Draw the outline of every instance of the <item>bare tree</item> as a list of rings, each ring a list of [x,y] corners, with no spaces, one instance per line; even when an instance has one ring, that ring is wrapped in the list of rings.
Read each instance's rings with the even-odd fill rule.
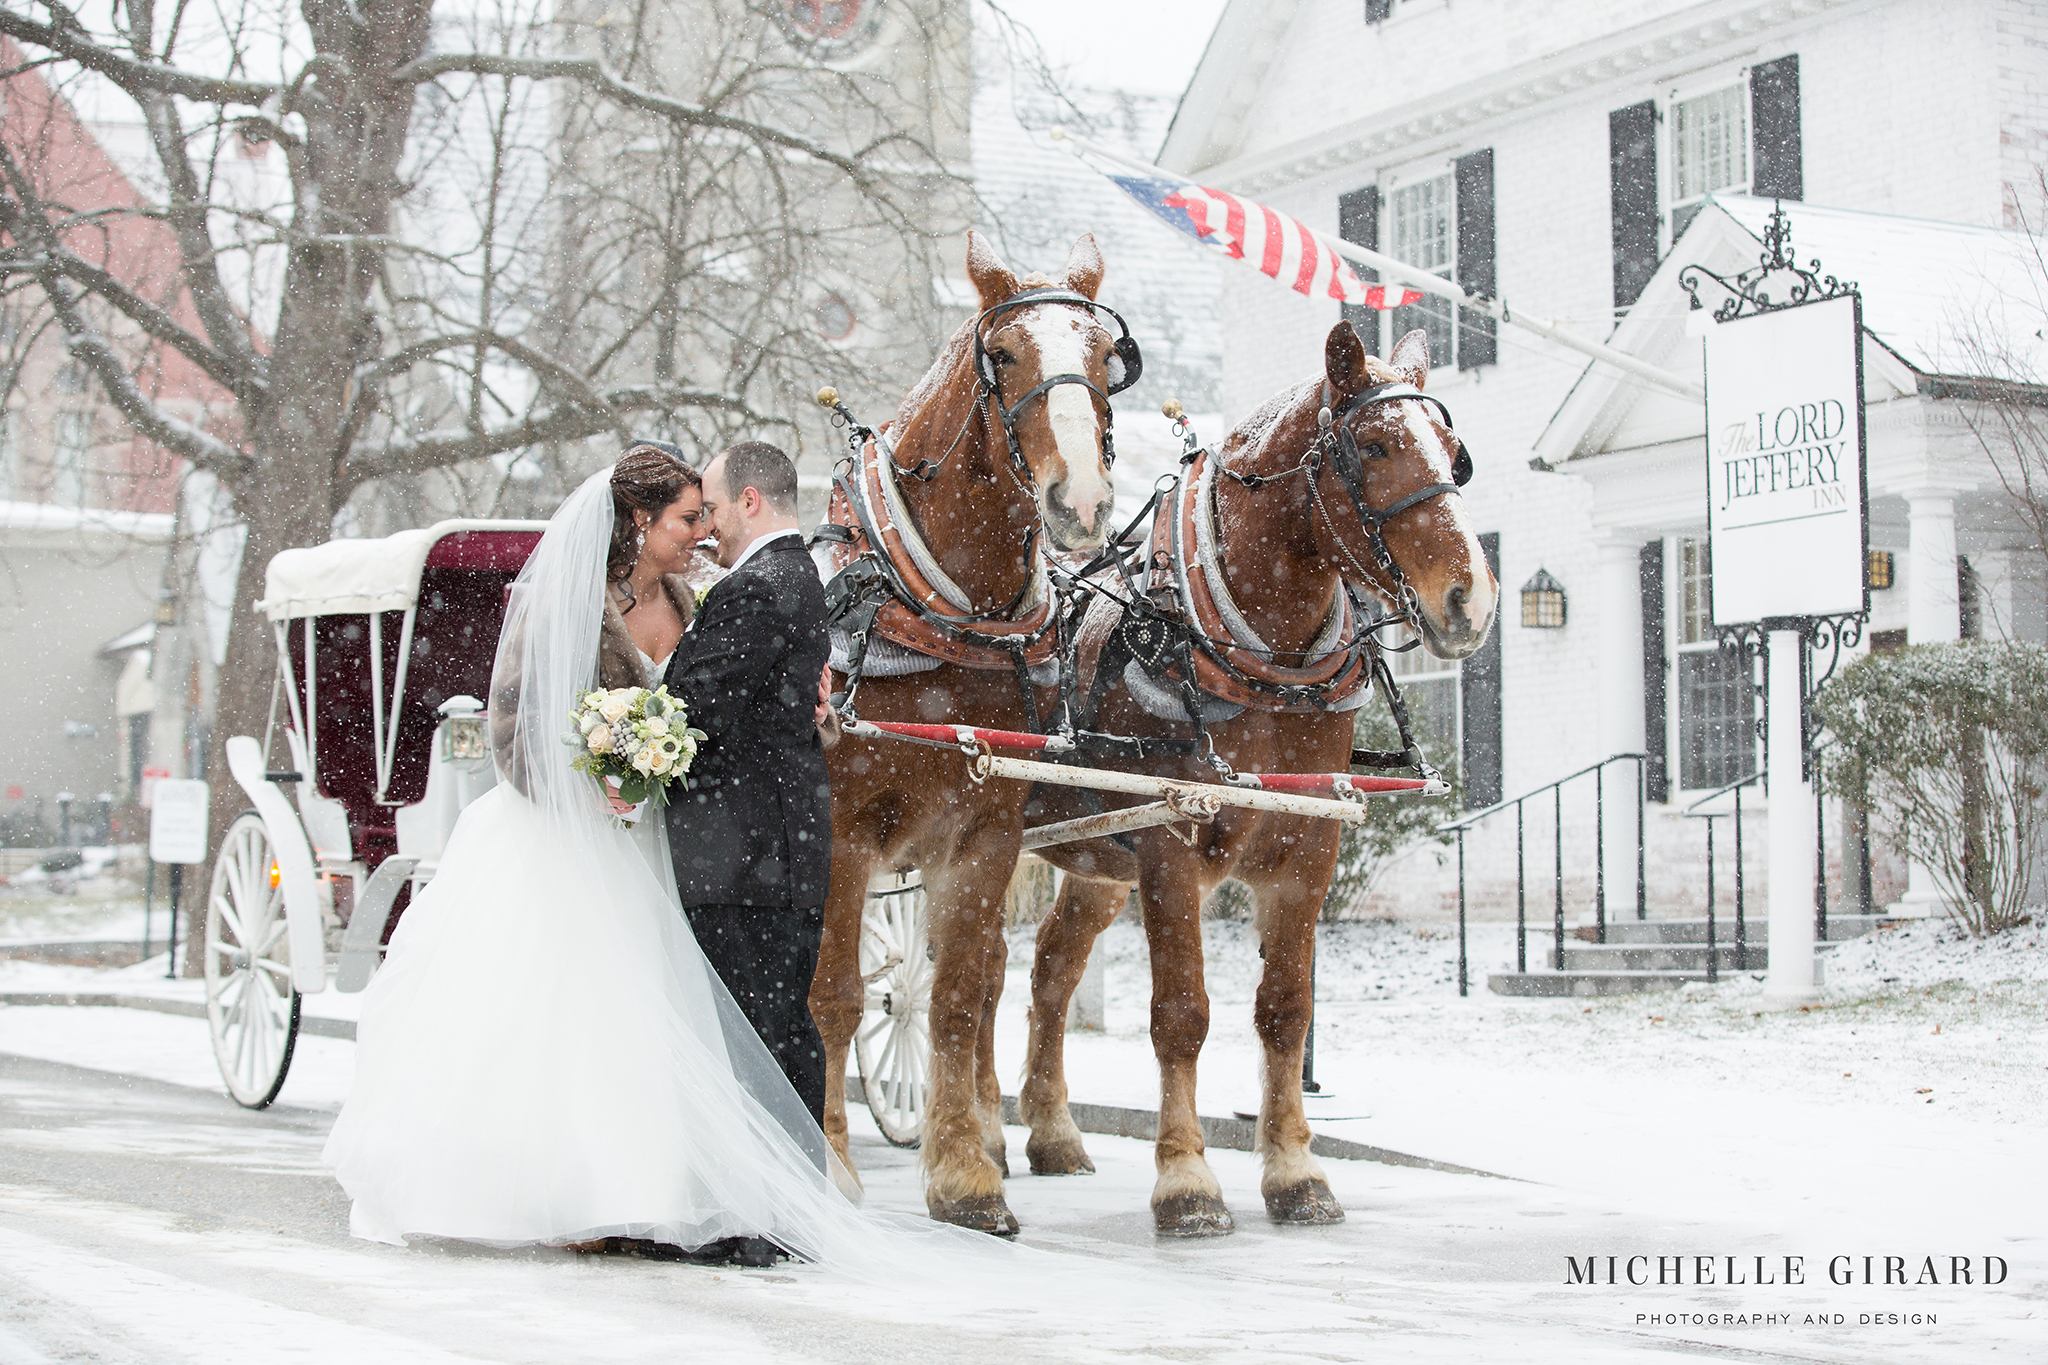
[[[216,772],[225,735],[261,732],[275,663],[253,608],[275,552],[328,539],[343,509],[378,487],[430,475],[469,480],[468,495],[491,504],[508,473],[554,467],[556,491],[582,460],[581,442],[658,429],[703,446],[742,426],[790,428],[800,398],[824,373],[857,389],[931,344],[933,243],[964,226],[965,104],[947,89],[948,58],[967,43],[964,0],[917,0],[888,7],[892,30],[849,59],[815,23],[818,8],[779,0],[627,0],[608,9],[462,8],[448,0],[219,0],[199,5],[120,0],[91,18],[59,0],[0,0],[0,32],[74,102],[118,100],[145,130],[153,161],[131,208],[78,207],[38,160],[39,140],[13,118],[0,139],[0,290],[24,291],[133,431],[217,482],[246,535],[211,748]],[[167,226],[175,241],[174,270],[145,288],[112,267],[96,233],[123,213]],[[149,379],[167,360],[197,368],[224,398],[203,413],[161,401]],[[248,167],[283,164],[268,180]]]

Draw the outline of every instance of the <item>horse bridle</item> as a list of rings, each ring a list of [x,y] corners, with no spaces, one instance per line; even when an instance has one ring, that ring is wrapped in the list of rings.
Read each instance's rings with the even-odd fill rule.
[[[1109,397],[1133,386],[1142,374],[1142,353],[1124,318],[1114,309],[1077,292],[1058,288],[1038,288],[1022,292],[984,310],[974,321],[975,370],[980,390],[976,401],[988,401],[1003,430],[1013,470],[1028,481],[1029,471],[1017,432],[1017,419],[1027,405],[1061,384],[1078,384],[1103,401],[1104,421],[1101,450],[1105,466],[1113,466],[1115,458],[1113,439],[1114,410]],[[1005,406],[994,359],[984,339],[1006,314],[1018,309],[1047,303],[1077,306],[1093,314],[1106,314],[1115,321],[1120,334],[1112,343],[1112,359],[1119,363],[1121,372],[1109,378],[1106,390],[1081,373],[1062,373],[1046,377],[1013,404]]]
[[[1328,527],[1337,550],[1364,581],[1373,576],[1344,543],[1321,496],[1320,481],[1325,459],[1334,468],[1365,533],[1378,567],[1393,586],[1401,619],[1419,634],[1423,623],[1419,598],[1384,541],[1383,527],[1401,514],[1428,500],[1456,492],[1471,480],[1474,464],[1461,438],[1457,438],[1449,410],[1441,400],[1406,382],[1391,382],[1365,388],[1337,401],[1331,386],[1325,380],[1317,420],[1321,431],[1299,467],[1308,469],[1312,501]],[[1413,399],[1434,405],[1457,444],[1450,483],[1436,482],[1411,491],[1385,508],[1373,508],[1366,494],[1362,453],[1348,420],[1359,411],[1375,405]]]

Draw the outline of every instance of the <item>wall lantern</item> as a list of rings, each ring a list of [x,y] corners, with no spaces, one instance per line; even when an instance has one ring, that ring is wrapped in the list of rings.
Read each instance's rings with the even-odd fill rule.
[[[1874,590],[1887,590],[1894,587],[1894,553],[1887,550],[1872,550],[1868,552],[1867,569],[1867,586]]]
[[[1521,623],[1524,628],[1552,629],[1561,628],[1566,624],[1566,597],[1562,585],[1544,569],[1540,568],[1521,588],[1522,618]]]

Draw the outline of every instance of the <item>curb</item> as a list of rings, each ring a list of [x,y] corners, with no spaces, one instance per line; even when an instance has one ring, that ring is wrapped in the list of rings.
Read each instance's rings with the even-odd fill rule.
[[[207,1012],[204,1003],[143,995],[79,992],[0,992],[0,1006],[48,1007],[53,1006],[132,1008],[184,1017],[206,1018]],[[356,1037],[355,1021],[301,1014],[299,1032],[304,1035],[352,1040]]]
[[[1520,1182],[1518,1178],[1321,1134],[1313,1134],[1309,1150],[1316,1156],[1337,1159],[1369,1161],[1389,1165]],[[1156,1111],[1069,1101],[1068,1110],[1080,1131],[1149,1141],[1157,1138],[1158,1118]],[[1256,1121],[1199,1116],[1205,1146],[1248,1152],[1256,1150]],[[1016,1096],[1002,1096],[1004,1124],[1023,1126]],[[864,1088],[858,1077],[848,1076],[845,1093],[849,1102],[865,1103]]]
[[[0,1006],[48,1007],[53,1006],[134,1008],[185,1017],[206,1018],[203,1003],[140,995],[73,992],[0,992]],[[1334,1159],[1357,1160],[1444,1173],[1520,1182],[1519,1178],[1316,1133],[1309,1144],[1312,1155]],[[1082,1132],[1147,1140],[1157,1139],[1157,1111],[1071,1101],[1067,1108]],[[1256,1151],[1256,1121],[1199,1116],[1205,1145],[1227,1150]],[[355,1021],[301,1015],[300,1032],[312,1036],[354,1040],[356,1031]],[[1003,1123],[1022,1126],[1017,1097],[1002,1096]],[[857,1076],[848,1075],[845,1085],[847,1101],[865,1104],[864,1086]]]

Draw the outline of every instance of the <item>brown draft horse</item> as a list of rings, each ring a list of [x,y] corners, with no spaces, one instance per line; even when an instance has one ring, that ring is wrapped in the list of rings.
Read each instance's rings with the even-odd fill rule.
[[[970,233],[967,263],[984,315],[959,331],[886,428],[900,500],[938,571],[916,573],[917,592],[950,578],[953,610],[984,616],[979,632],[1051,611],[1040,582],[1031,608],[1040,534],[1058,549],[1082,549],[1101,542],[1113,502],[1105,449],[1111,375],[1121,374],[1114,339],[1089,308],[1105,272],[1092,236],[1078,239],[1059,278],[1015,277],[980,236]],[[935,1218],[1007,1236],[1018,1226],[1003,1197],[1005,1161],[991,1023],[1006,961],[1001,906],[1018,854],[1026,787],[1006,782],[974,783],[961,752],[847,736],[830,753],[833,861],[822,945],[809,1003],[827,1048],[826,1134],[849,1167],[844,1081],[847,1053],[864,1007],[858,955],[866,888],[876,871],[922,870],[935,975],[928,1015],[932,1049],[922,1148],[928,1207]],[[922,652],[960,659],[898,676],[865,676],[854,701],[861,719],[1029,728],[1021,680],[1008,663],[955,649],[938,637]],[[1083,298],[1029,300],[992,315],[989,311],[1032,289],[1066,290]],[[985,355],[994,393],[984,398],[977,376],[977,348]],[[878,466],[862,471],[881,502]],[[842,493],[831,519],[852,522]],[[1005,413],[1014,421],[1014,452],[1003,427]],[[849,548],[836,553],[829,568],[851,559]],[[898,626],[917,624],[899,610]]]
[[[1063,1175],[1094,1170],[1068,1109],[1063,1063],[1064,1020],[1092,944],[1137,884],[1152,966],[1151,1032],[1162,1077],[1153,1210],[1162,1235],[1213,1235],[1231,1231],[1234,1222],[1204,1154],[1195,1103],[1197,1057],[1209,1028],[1199,916],[1203,898],[1227,877],[1252,890],[1263,966],[1254,1021],[1263,1046],[1263,1088],[1257,1142],[1263,1165],[1262,1192],[1272,1219],[1293,1223],[1331,1223],[1345,1216],[1309,1146],[1300,1081],[1311,999],[1314,926],[1332,875],[1340,830],[1334,821],[1227,808],[1188,845],[1174,826],[1137,831],[1134,852],[1107,840],[1052,846],[1040,854],[1070,873],[1037,938],[1029,1051],[1020,1102],[1032,1172]],[[1384,362],[1367,354],[1350,323],[1341,321],[1326,339],[1325,375],[1277,395],[1229,435],[1220,452],[1221,470],[1259,479],[1214,478],[1213,526],[1222,574],[1242,616],[1279,657],[1303,658],[1333,615],[1343,579],[1399,607],[1404,594],[1378,562],[1363,521],[1331,472],[1301,468],[1319,440],[1319,409],[1330,403],[1361,453],[1366,506],[1384,511],[1414,493],[1422,499],[1383,522],[1384,545],[1414,593],[1424,645],[1439,658],[1463,658],[1481,646],[1494,614],[1499,589],[1450,482],[1457,441],[1426,400],[1377,401],[1347,413],[1345,400],[1374,385],[1425,383],[1428,353],[1422,331],[1408,333]],[[1353,725],[1349,712],[1283,713],[1254,707],[1208,726],[1216,749],[1237,771],[1342,772],[1347,768]],[[1106,695],[1092,729],[1122,734],[1187,735],[1192,727],[1154,718],[1120,684]],[[1079,635],[1084,669],[1123,609],[1098,598]],[[1033,797],[1029,824],[1088,813],[1070,788]],[[1165,776],[1201,780],[1212,776],[1193,758],[1128,765]]]

